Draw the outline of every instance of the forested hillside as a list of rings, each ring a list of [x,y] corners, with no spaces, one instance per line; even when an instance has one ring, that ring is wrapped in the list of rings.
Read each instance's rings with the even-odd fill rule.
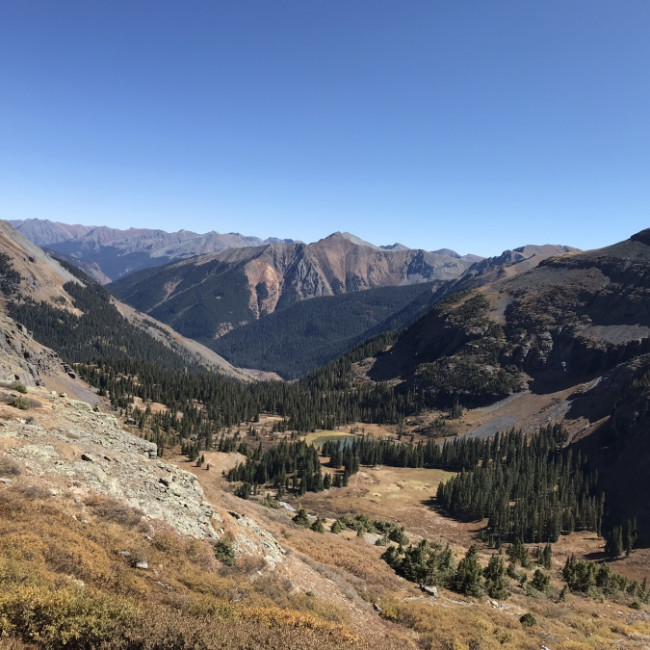
[[[386,287],[299,302],[234,330],[213,342],[211,348],[237,366],[278,372],[284,379],[294,379],[317,367],[322,366],[372,334],[399,329],[411,322],[413,306],[416,301],[431,303],[439,283],[426,283],[396,287]]]

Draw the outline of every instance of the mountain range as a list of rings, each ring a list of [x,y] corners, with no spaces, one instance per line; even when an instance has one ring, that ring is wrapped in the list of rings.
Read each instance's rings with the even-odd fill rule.
[[[277,372],[286,378],[293,378],[332,359],[353,344],[374,333],[405,327],[461,282],[485,283],[498,272],[513,274],[530,268],[546,257],[573,250],[563,246],[525,247],[489,260],[478,259],[474,256],[460,257],[452,251],[429,252],[401,247],[389,250],[370,245],[346,233],[336,233],[313,244],[276,244],[255,248],[233,249],[218,254],[195,257],[163,267],[134,273],[110,285],[110,289],[138,309],[170,325],[187,337],[194,338],[239,365]]]
[[[73,226],[38,220],[14,223],[36,242],[48,246],[53,255],[78,267],[104,285],[110,274],[123,276],[109,287],[128,303],[221,354],[238,366],[279,373],[283,378],[292,379],[332,359],[363,338],[390,329],[400,329],[408,325],[448,293],[459,290],[459,286],[478,286],[498,277],[520,273],[535,266],[544,258],[573,250],[563,246],[527,246],[505,252],[497,258],[484,259],[474,255],[461,256],[449,249],[429,251],[409,249],[403,245],[375,246],[349,233],[335,233],[313,244],[277,242],[256,245],[262,240],[238,236],[200,235],[186,231],[175,233],[133,229],[121,231],[104,227]],[[214,254],[187,255],[226,246],[230,247]],[[149,268],[128,272],[137,259]],[[179,261],[154,267],[173,257],[184,257]]]
[[[38,246],[86,264],[84,270],[99,282],[106,283],[139,269],[163,265],[172,261],[196,255],[217,252],[232,248],[262,245],[272,243],[290,243],[290,240],[269,239],[263,240],[257,237],[249,237],[236,233],[223,234],[213,231],[202,235],[185,229],[171,234],[162,230],[130,228],[125,230],[101,226],[72,225],[38,219],[22,220],[12,220],[8,222]]]
[[[649,592],[642,581],[648,557],[645,547],[605,563],[600,525],[610,540],[618,524],[639,546],[650,544],[650,506],[645,483],[650,468],[650,229],[595,252],[528,246],[491,260],[477,260],[457,277],[301,298],[297,288],[286,306],[281,305],[239,329],[252,338],[317,316],[342,337],[361,337],[358,346],[295,382],[251,382],[251,376],[119,299],[67,262],[59,262],[27,240],[12,227],[0,223],[0,613],[9,642],[37,647],[367,648],[538,647],[564,638],[564,647],[646,647]],[[442,484],[466,499],[461,487],[476,476],[484,481],[471,497],[482,496],[486,508],[504,498],[501,538],[494,539],[494,512],[465,517],[444,509]],[[502,525],[512,513],[515,526],[558,526],[544,564],[541,556],[514,559],[517,547],[532,556],[547,537],[524,544]],[[332,458],[308,452],[313,436],[293,442],[313,428],[356,440],[352,447],[329,447]],[[358,308],[390,315],[356,334],[337,321],[337,314]],[[228,475],[257,463],[252,494]],[[244,267],[258,259],[233,252],[219,262],[234,279],[235,259]],[[512,486],[512,469],[530,454],[543,451]],[[292,450],[280,482],[267,473]],[[201,277],[196,259],[159,270],[190,267],[189,279]],[[502,589],[489,584],[489,567],[499,563]],[[310,333],[284,340],[290,346],[309,347]],[[581,489],[569,503],[557,504],[569,484]],[[327,476],[327,485],[303,491],[308,478]],[[605,518],[592,525],[585,517],[598,503]],[[475,591],[459,579],[473,565]],[[441,469],[422,460],[435,451],[445,464]],[[365,339],[388,322],[398,331]],[[526,520],[528,500],[544,505]],[[443,574],[429,559],[451,563]],[[210,286],[211,275],[187,287]]]

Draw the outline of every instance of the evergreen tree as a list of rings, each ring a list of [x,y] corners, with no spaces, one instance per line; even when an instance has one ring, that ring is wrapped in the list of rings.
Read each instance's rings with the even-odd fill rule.
[[[625,549],[623,542],[623,529],[621,526],[615,525],[606,537],[605,553],[611,558],[617,558],[621,556]]]
[[[625,527],[623,533],[623,544],[625,549],[625,553],[628,558],[636,542],[637,536],[637,523],[636,518],[626,520]]]
[[[531,582],[532,587],[537,590],[541,592],[546,593],[550,585],[550,575],[539,569],[536,569],[534,573],[533,578]]]
[[[550,544],[546,544],[544,548],[540,554],[538,559],[538,563],[544,568],[548,570],[552,569],[552,547]]]
[[[324,533],[324,528],[323,524],[325,520],[322,518],[318,517],[312,524],[311,526],[311,530],[318,533]]]
[[[338,518],[332,524],[330,528],[330,531],[335,534],[339,534],[341,532],[345,529],[345,527]]]
[[[459,563],[454,578],[454,586],[455,590],[462,594],[475,597],[479,597],[483,595],[484,585],[481,568],[478,562],[478,554],[476,546],[472,545],[468,550],[465,556]]]
[[[517,538],[513,544],[509,546],[507,553],[510,560],[515,567],[518,563],[524,568],[530,568],[530,563],[528,551],[520,538]]]
[[[309,528],[310,526],[310,520],[304,508],[300,508],[297,513],[293,518],[293,522],[302,527]]]
[[[502,557],[496,554],[491,556],[488,566],[484,569],[485,585],[487,594],[492,598],[502,600],[508,598],[510,594],[504,563]]]

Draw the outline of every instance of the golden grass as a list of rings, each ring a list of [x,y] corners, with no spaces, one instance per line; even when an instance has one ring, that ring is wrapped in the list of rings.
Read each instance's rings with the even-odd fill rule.
[[[0,633],[3,645],[24,643],[53,648],[125,647],[130,644],[144,649],[158,647],[247,648],[255,647],[352,648],[367,647],[365,640],[348,628],[346,611],[327,601],[289,592],[274,575],[257,576],[258,562],[245,561],[233,569],[222,566],[208,542],[184,537],[163,526],[139,526],[140,512],[129,512],[123,505],[104,499],[87,499],[85,503],[62,497],[26,498],[24,485],[0,486]],[[146,559],[149,567],[146,571],[134,566],[136,559]],[[377,648],[399,647],[391,641]]]

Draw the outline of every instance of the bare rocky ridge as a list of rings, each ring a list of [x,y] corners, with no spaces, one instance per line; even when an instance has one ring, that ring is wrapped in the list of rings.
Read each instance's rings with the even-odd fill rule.
[[[30,391],[30,397],[51,405],[52,417],[45,419],[40,413],[32,415],[29,423],[18,420],[5,421],[0,433],[4,446],[11,457],[22,460],[26,469],[30,474],[47,478],[52,489],[70,490],[84,496],[92,492],[112,497],[142,511],[146,517],[163,520],[181,533],[199,537],[217,537],[210,520],[214,517],[219,520],[205,500],[203,493],[193,476],[173,466],[156,459],[156,445],[124,432],[115,417],[92,409],[87,403],[60,397],[44,391]],[[50,428],[46,428],[38,420],[43,420]]]
[[[27,386],[34,386],[41,383],[41,373],[50,373],[58,368],[62,368],[61,362],[55,353],[36,342],[22,325],[16,323],[4,314],[0,313],[0,380],[5,382],[20,381]]]

